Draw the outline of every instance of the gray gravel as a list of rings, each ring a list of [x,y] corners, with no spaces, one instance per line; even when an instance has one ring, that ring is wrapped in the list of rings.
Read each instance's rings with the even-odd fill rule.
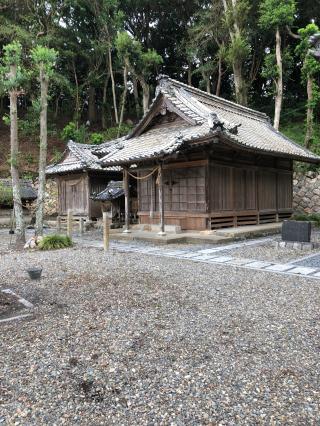
[[[10,425],[62,425],[195,425],[320,424],[319,352],[319,310],[320,294],[318,281],[264,272],[244,270],[230,266],[198,264],[191,261],[140,255],[136,253],[104,253],[100,250],[76,248],[51,252],[14,252],[1,256],[0,282],[2,287],[9,287],[36,305],[34,319],[1,325],[0,358],[0,419]],[[42,265],[44,278],[38,282],[31,282],[26,277],[25,269],[31,265]]]
[[[232,250],[224,251],[224,254],[229,255],[233,257],[240,258],[245,258],[266,261],[277,262],[281,262],[285,263],[317,253],[320,254],[320,250],[305,251],[300,249],[280,248],[274,247],[272,240],[271,242],[259,245],[238,248]]]

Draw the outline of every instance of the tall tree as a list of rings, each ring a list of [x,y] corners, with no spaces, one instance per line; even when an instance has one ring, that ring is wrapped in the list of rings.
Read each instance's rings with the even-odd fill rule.
[[[302,71],[302,81],[306,84],[307,92],[307,108],[306,127],[306,131],[304,143],[307,148],[310,148],[313,141],[314,125],[314,111],[320,101],[320,89],[316,79],[316,77],[320,75],[320,62],[311,54],[310,49],[311,46],[309,41],[311,36],[319,32],[319,28],[316,24],[312,23],[303,28],[299,29],[298,33],[300,37],[300,42],[296,48],[296,52],[300,57],[303,62]]]
[[[260,7],[260,27],[265,30],[273,29],[275,36],[275,48],[276,70],[275,74],[273,78],[275,85],[275,102],[274,123],[274,127],[277,131],[279,129],[283,98],[283,75],[282,40],[282,34],[287,26],[291,26],[293,24],[296,8],[295,0],[263,0],[263,1]]]
[[[53,73],[53,67],[54,67],[57,55],[56,50],[41,46],[38,46],[32,50],[32,59],[39,73],[40,93],[40,138],[39,161],[39,175],[36,217],[36,235],[43,235],[43,229],[44,205],[45,199],[45,193],[46,177],[45,170],[47,162],[47,121],[48,99],[49,80]]]
[[[134,75],[141,85],[143,93],[143,108],[144,114],[148,110],[150,98],[150,89],[149,80],[152,70],[162,63],[162,59],[153,48],[144,51],[140,42],[134,39],[126,32],[122,32],[118,34],[116,41],[116,46],[119,56],[122,58],[125,65],[130,72]]]
[[[235,89],[235,94],[237,102],[243,105],[247,105],[248,101],[248,85],[245,77],[244,68],[244,64],[250,52],[250,47],[248,43],[248,37],[246,24],[250,8],[248,0],[221,0],[224,9],[225,19],[230,38],[228,46],[228,57],[233,69],[233,73]]]
[[[21,64],[22,54],[22,45],[18,42],[12,42],[4,47],[3,66],[1,77],[2,86],[9,95],[10,103],[10,163],[12,183],[15,219],[16,227],[15,225],[16,244],[19,245],[25,242],[25,225],[24,221],[20,187],[19,160],[18,122],[17,105],[18,96],[22,93],[21,88],[23,77]]]
[[[226,71],[227,59],[226,43],[228,42],[228,35],[224,19],[224,12],[221,2],[212,2],[201,9],[194,17],[193,24],[188,33],[188,39],[186,42],[186,52],[189,58],[189,62],[195,61],[194,67],[195,69],[194,74],[198,73],[203,77],[200,83],[207,92],[211,92],[212,86],[214,86],[216,96],[220,96],[222,80],[223,75]]]

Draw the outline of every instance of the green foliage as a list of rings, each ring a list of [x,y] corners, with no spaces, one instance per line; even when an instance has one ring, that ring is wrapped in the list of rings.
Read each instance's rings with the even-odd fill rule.
[[[104,137],[102,133],[95,133],[97,132],[90,134],[90,143],[94,145],[99,145],[104,142]]]
[[[242,34],[238,35],[236,35],[230,43],[227,50],[227,59],[230,65],[231,65],[235,62],[241,62],[247,58],[250,53],[250,46],[246,37]]]
[[[53,49],[44,46],[38,45],[31,51],[31,56],[33,61],[37,67],[42,68],[43,66],[44,73],[45,73],[47,77],[49,77],[53,75],[53,70],[57,59],[58,53]]]
[[[73,244],[71,239],[67,236],[63,235],[53,234],[54,235],[49,235],[44,237],[40,242],[38,246],[40,250],[50,250],[67,248],[72,246]]]
[[[105,131],[103,132],[104,140],[105,141],[116,139],[118,136],[119,127],[118,126],[116,127],[111,127]],[[120,127],[119,137],[124,136],[128,134],[132,127],[131,125],[126,124],[122,124]]]
[[[261,75],[267,80],[271,80],[275,81],[279,75],[279,71],[276,63],[276,59],[275,52],[271,51],[270,53],[266,54],[264,60],[262,68]],[[289,49],[285,49],[282,53],[283,75],[283,80],[285,84],[288,80],[291,74],[294,66],[294,59],[292,54]],[[274,86],[271,94],[273,95],[275,91],[275,87]]]
[[[52,158],[52,162],[55,163],[57,163],[62,159],[63,153],[60,151],[55,147],[54,148]]]
[[[22,47],[19,41],[13,41],[13,42],[3,47],[4,55],[3,60],[4,64],[8,66],[13,65],[19,65],[21,60],[22,52]]]
[[[153,49],[148,49],[144,52],[141,42],[133,38],[125,31],[118,33],[117,37],[115,41],[115,46],[117,50],[119,58],[125,62],[130,64],[130,68],[134,71],[136,75],[142,74],[146,78],[148,78],[152,70],[163,62],[162,57]]]
[[[23,69],[21,65],[22,55],[22,47],[20,43],[15,41],[3,47],[3,52],[2,63],[0,69],[0,91],[6,93],[15,90],[19,89],[23,86],[27,79],[27,73]],[[14,66],[16,75],[15,76],[11,75],[11,67]]]
[[[242,29],[245,25],[246,27],[248,15],[250,11],[250,2],[247,0],[239,0],[236,2],[232,2],[232,6],[229,5],[228,10],[225,15],[225,21],[228,28],[232,28],[236,25]],[[227,3],[228,5],[228,0]]]
[[[262,28],[267,30],[271,27],[275,28],[278,27],[282,27],[287,25],[292,26],[296,12],[296,0],[263,0],[260,6],[260,16],[259,23]]]
[[[24,157],[25,161],[28,165],[31,165],[35,163],[35,159],[33,155],[30,153],[26,153]]]
[[[64,141],[68,141],[71,140],[75,142],[82,143],[86,143],[87,137],[87,130],[84,124],[78,127],[77,126],[75,122],[69,122],[63,129],[61,133],[61,137]]]
[[[13,193],[11,185],[10,187],[9,187],[5,185],[0,182],[0,205],[12,206],[13,204]]]
[[[310,23],[306,27],[298,29],[298,33],[301,38],[299,43],[296,47],[295,51],[298,56],[299,56],[303,61],[309,52],[310,47],[309,38],[313,35],[319,32],[319,28],[316,24],[312,23]]]
[[[3,121],[6,126],[10,126],[10,118],[9,114],[5,114],[2,118]]]
[[[37,99],[32,102],[32,105],[28,107],[27,111],[24,117],[18,120],[18,126],[20,133],[24,136],[34,136],[39,134],[40,123],[39,122],[39,116],[41,107],[38,99]]]
[[[320,214],[318,213],[313,213],[309,214],[303,213],[297,213],[292,216],[293,221],[294,220],[299,221],[309,221],[314,222],[317,227],[320,227]]]

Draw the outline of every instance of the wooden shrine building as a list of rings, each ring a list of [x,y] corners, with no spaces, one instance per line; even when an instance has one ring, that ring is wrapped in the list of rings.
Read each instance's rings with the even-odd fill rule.
[[[218,228],[274,222],[289,218],[292,213],[292,178],[293,160],[320,163],[319,157],[293,142],[272,127],[268,117],[264,114],[186,85],[162,75],[159,80],[155,99],[148,112],[126,138],[94,153],[99,159],[102,167],[122,166],[124,173],[124,185],[126,205],[126,214],[129,218],[129,195],[128,174],[138,176],[138,216],[141,224],[159,224],[163,234],[165,224],[180,226],[182,230],[213,230]]]
[[[105,189],[111,180],[118,180],[122,178],[122,174],[119,167],[102,168],[98,160],[98,157],[93,154],[96,150],[101,150],[103,147],[112,145],[112,141],[103,144],[99,146],[81,144],[69,141],[66,149],[61,160],[57,164],[49,165],[46,170],[47,177],[52,177],[56,179],[58,187],[58,215],[65,216],[70,208],[75,216],[91,219],[95,219],[102,216],[101,206],[99,201],[93,199],[92,197]]]

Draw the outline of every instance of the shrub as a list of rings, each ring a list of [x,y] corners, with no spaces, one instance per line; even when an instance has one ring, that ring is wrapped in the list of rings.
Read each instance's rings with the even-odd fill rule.
[[[39,249],[44,250],[49,250],[67,248],[72,246],[72,240],[67,236],[63,235],[53,234],[54,235],[49,235],[44,237],[40,242],[39,245]]]
[[[92,133],[90,136],[90,140],[91,144],[95,145],[99,145],[104,142],[104,138],[103,134],[99,133]]]
[[[117,138],[118,134],[119,127],[117,126],[115,127],[111,127],[105,131],[104,131],[103,135],[104,137],[104,141],[107,141],[112,140]],[[124,136],[129,133],[132,128],[132,125],[124,124],[123,123],[120,127],[119,137]]]
[[[315,223],[317,227],[320,227],[320,214],[318,213],[313,213],[309,214],[303,213],[295,213],[292,218],[293,220],[302,221],[310,221],[315,222]]]
[[[72,122],[69,122],[63,129],[61,133],[61,138],[65,141],[72,140],[79,143],[86,143],[87,135],[87,130],[85,126],[83,125],[77,128],[76,123]]]
[[[10,187],[9,187],[5,185],[0,182],[0,205],[12,206],[13,204],[13,193],[11,185]]]

